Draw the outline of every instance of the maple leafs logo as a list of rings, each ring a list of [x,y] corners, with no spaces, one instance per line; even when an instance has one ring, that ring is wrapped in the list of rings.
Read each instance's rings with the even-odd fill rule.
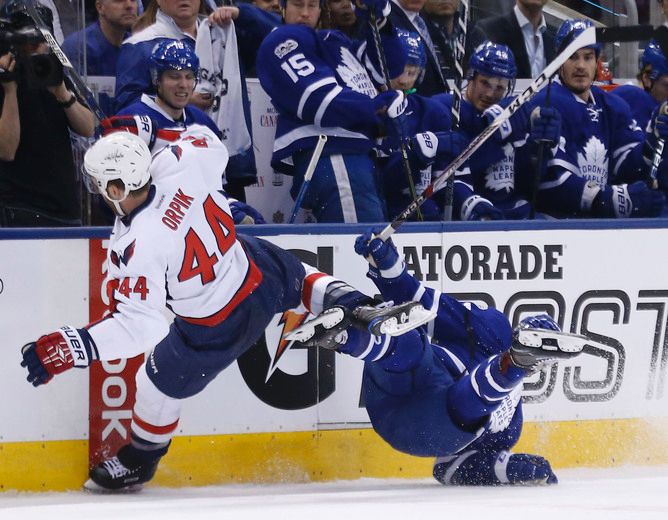
[[[514,189],[514,147],[509,143],[503,146],[505,156],[499,161],[488,168],[485,173],[485,188],[492,191],[500,191],[504,190],[508,193]]]
[[[120,268],[120,264],[123,263],[123,265],[127,266],[135,251],[136,239],[132,241],[132,243],[127,246],[122,253],[118,254],[116,251],[112,250],[110,256],[111,261],[115,266]]]
[[[370,79],[366,70],[349,50],[344,47],[340,47],[341,61],[336,68],[337,73],[347,86],[356,92],[364,94],[374,98],[377,92]]]
[[[590,181],[594,181],[601,186],[607,185],[608,171],[608,156],[607,149],[601,140],[592,135],[583,148],[582,153],[578,152],[577,156],[578,160],[578,166],[581,176]]]

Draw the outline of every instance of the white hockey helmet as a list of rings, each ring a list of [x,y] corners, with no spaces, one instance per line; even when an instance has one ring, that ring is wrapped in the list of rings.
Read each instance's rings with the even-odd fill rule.
[[[151,152],[143,139],[129,132],[115,132],[99,139],[84,155],[84,171],[92,179],[100,194],[110,201],[123,214],[118,204],[127,198],[129,193],[142,187],[148,183],[150,178],[149,168],[151,163]],[[121,180],[124,186],[124,195],[118,199],[111,199],[107,190],[108,183],[115,180]]]

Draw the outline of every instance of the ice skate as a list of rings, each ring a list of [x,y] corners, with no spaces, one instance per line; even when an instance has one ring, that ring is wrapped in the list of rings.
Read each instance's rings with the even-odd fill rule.
[[[335,350],[338,345],[345,342],[344,332],[350,325],[375,335],[382,335],[397,336],[423,325],[435,316],[435,312],[426,310],[422,305],[416,302],[408,302],[397,306],[384,304],[377,306],[360,306],[351,311],[342,306],[335,306],[327,310],[284,335],[284,339],[298,342],[305,346],[317,346]]]
[[[535,371],[545,366],[553,363],[561,359],[568,359],[579,355],[586,344],[592,342],[586,336],[571,334],[553,330],[533,328],[516,328],[513,333],[513,341],[509,352],[511,362],[516,366],[531,371]]]
[[[145,483],[152,479],[157,469],[160,457],[151,460],[147,460],[130,465],[127,461],[124,465],[119,456],[123,459],[130,457],[123,457],[123,451],[132,451],[126,446],[119,451],[119,455],[106,460],[96,465],[89,473],[89,478],[84,484],[84,490],[95,493],[131,493],[140,491]]]

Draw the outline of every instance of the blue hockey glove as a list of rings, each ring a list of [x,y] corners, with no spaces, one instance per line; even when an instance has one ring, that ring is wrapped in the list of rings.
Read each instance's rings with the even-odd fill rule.
[[[479,117],[479,124],[478,133],[481,132],[495,120],[497,116],[503,112],[503,107],[495,104],[484,111]],[[498,143],[504,143],[511,134],[513,129],[510,119],[506,119],[499,127],[490,138],[492,140]]]
[[[655,110],[652,116],[652,122],[651,129],[655,137],[664,140],[668,139],[668,102],[664,102],[659,108]]]
[[[631,184],[607,186],[601,189],[594,199],[591,209],[593,215],[606,218],[649,217],[655,217],[659,215],[665,202],[665,196],[661,191],[651,190],[644,181],[637,181]]]
[[[483,486],[507,484],[557,484],[558,480],[547,460],[540,456],[527,454],[512,454],[506,451],[495,452],[491,451],[478,451],[474,450],[457,455],[437,458],[433,470],[434,478],[445,485],[472,485]]]
[[[458,132],[439,132],[435,133],[429,131],[414,135],[409,140],[409,147],[415,154],[422,166],[427,166],[431,164],[438,158],[443,162],[448,162],[458,156],[467,145],[468,141],[463,135]]]
[[[266,224],[266,222],[261,214],[253,207],[243,202],[233,199],[229,199],[230,207],[235,225],[258,224]]]
[[[22,351],[23,360],[20,365],[28,370],[27,380],[35,387],[49,382],[54,376],[74,367],[83,368],[88,367],[92,361],[98,358],[94,343],[87,330],[65,326],[57,331],[41,337],[35,342],[29,343],[23,346]]]
[[[519,322],[518,327],[523,329],[530,328],[547,329],[545,330],[561,331],[560,327],[554,319],[550,316],[546,314],[540,314],[538,315],[530,316],[523,319]]]
[[[405,135],[404,130],[406,126],[404,113],[407,107],[408,102],[403,92],[394,90],[389,90],[378,94],[372,101],[376,112],[385,120],[388,136],[393,137],[399,140],[403,139]]]
[[[368,11],[373,11],[376,15],[378,21],[389,16],[391,11],[391,6],[389,1],[385,0],[355,0],[356,7]]]
[[[375,234],[380,232],[382,228],[371,229],[356,238],[354,248],[356,253],[368,260],[371,258],[376,267],[381,270],[386,270],[395,266],[400,260],[398,252],[391,239],[384,241],[379,238],[374,238]]]
[[[531,114],[531,121],[530,140],[534,142],[543,143],[547,143],[552,147],[559,142],[561,134],[561,117],[559,112],[553,107],[536,107]]]
[[[497,220],[503,220],[504,216],[503,212],[497,208],[488,200],[478,195],[472,195],[465,200],[460,211],[460,219],[464,221]]]

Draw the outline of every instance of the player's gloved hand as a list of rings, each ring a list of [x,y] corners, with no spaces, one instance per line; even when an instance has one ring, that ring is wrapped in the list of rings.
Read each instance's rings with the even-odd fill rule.
[[[230,206],[235,225],[256,224],[267,224],[260,212],[251,206],[243,202],[232,199],[230,199]]]
[[[652,123],[651,128],[653,133],[656,138],[667,140],[668,138],[668,102],[663,102],[662,105],[655,110],[652,116]]]
[[[498,115],[502,114],[503,108],[499,105],[495,104],[486,109],[483,113],[479,115],[477,125],[477,133],[480,133],[494,121]],[[500,144],[505,143],[506,139],[511,135],[513,128],[510,119],[506,119],[492,135],[490,139]]]
[[[385,119],[388,132],[388,135],[397,139],[401,139],[405,136],[404,127],[405,129],[404,113],[408,105],[407,99],[403,92],[395,90],[390,90],[380,93],[372,100],[375,112]]]
[[[152,151],[156,141],[156,126],[151,118],[145,115],[121,115],[106,118],[100,121],[98,132],[101,136],[105,136],[115,132],[122,131],[130,132],[142,138],[150,150]]]
[[[468,143],[466,138],[458,132],[439,132],[435,133],[429,131],[417,134],[409,139],[409,147],[415,154],[419,161],[423,166],[427,166],[431,164],[440,156],[445,156],[444,159],[454,158],[459,155]]]
[[[644,181],[637,181],[631,184],[613,185],[602,188],[593,200],[591,211],[593,215],[606,218],[649,217],[655,217],[659,215],[665,202],[665,195],[660,191],[650,189]]]
[[[531,112],[530,141],[549,144],[552,147],[559,142],[561,134],[561,117],[559,112],[553,107],[537,107]]]
[[[557,331],[562,331],[557,323],[552,317],[544,313],[539,315],[529,316],[523,319],[519,322],[517,327],[522,329],[533,328],[543,329]]]
[[[23,346],[22,351],[23,360],[20,365],[28,369],[27,380],[35,386],[48,383],[54,376],[74,367],[83,368],[89,366],[93,360],[98,358],[95,345],[90,335],[86,329],[78,329],[68,326],[64,326],[57,331],[41,337],[35,342],[29,343]]]
[[[355,0],[355,4],[357,8],[375,13],[376,17],[378,21],[389,16],[391,11],[391,6],[389,0]]]
[[[466,221],[495,220],[500,220],[504,219],[504,215],[502,211],[497,208],[488,200],[478,195],[472,195],[465,200],[460,211],[460,216],[461,220]]]
[[[382,228],[369,229],[364,233],[356,238],[354,248],[356,253],[365,258],[375,267],[381,270],[387,270],[397,265],[401,260],[397,250],[391,239],[384,241],[374,235],[381,232]]]
[[[507,484],[557,484],[558,480],[547,460],[540,456],[527,454],[512,454],[506,451],[474,451],[452,456],[437,458],[433,470],[434,478],[445,485],[474,485],[483,486]]]

